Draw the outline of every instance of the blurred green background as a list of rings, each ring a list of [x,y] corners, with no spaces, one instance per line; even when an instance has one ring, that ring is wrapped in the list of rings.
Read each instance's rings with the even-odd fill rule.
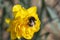
[[[37,12],[41,21],[41,29],[36,33],[35,34],[33,38],[31,39],[34,40],[60,40],[60,0],[0,0],[0,40],[10,40],[10,36],[8,32],[6,32],[6,30],[8,27],[9,26],[5,23],[4,19],[5,21],[5,18],[11,18],[12,19],[13,18],[12,14],[11,9],[13,6],[13,5],[18,4],[20,4],[27,9],[28,8],[35,5],[36,7],[37,5],[38,10],[37,8]],[[21,38],[21,40],[26,40],[23,38]]]

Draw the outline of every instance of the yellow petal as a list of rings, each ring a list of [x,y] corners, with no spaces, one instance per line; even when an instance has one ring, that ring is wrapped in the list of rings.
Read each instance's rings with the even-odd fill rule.
[[[6,18],[5,21],[8,25],[10,23],[10,19],[8,18]]]
[[[20,10],[21,9],[21,5],[17,4],[18,5],[14,5],[12,9],[12,12],[16,12]]]
[[[12,31],[11,34],[11,39],[16,39],[16,33]]]
[[[37,12],[37,8],[38,7],[34,6],[32,7],[31,7],[28,9],[26,10],[30,13],[36,13]]]

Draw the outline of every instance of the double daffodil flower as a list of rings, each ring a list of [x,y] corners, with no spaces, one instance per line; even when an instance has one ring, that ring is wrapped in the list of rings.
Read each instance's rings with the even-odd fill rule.
[[[37,9],[36,6],[31,7],[27,9],[26,9],[20,5],[18,4],[16,5],[14,5],[12,9],[12,11],[14,18],[12,20],[8,18],[4,21],[7,21],[5,22],[9,24],[9,29],[8,27],[7,31],[10,32],[11,38],[13,40],[17,38],[19,39],[23,37],[23,38],[28,39],[32,39],[33,35],[34,35],[34,33],[39,31],[41,22],[40,21],[38,17],[38,14],[36,13]]]

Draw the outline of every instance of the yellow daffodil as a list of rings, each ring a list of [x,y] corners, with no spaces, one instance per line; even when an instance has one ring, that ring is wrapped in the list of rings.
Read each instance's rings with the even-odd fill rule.
[[[36,6],[34,6],[28,9],[26,9],[20,5],[18,4],[16,5],[14,5],[12,9],[13,14],[14,18],[12,20],[8,19],[6,19],[6,21],[9,25],[9,29],[8,27],[7,31],[10,32],[11,36],[11,39],[13,40],[17,38],[20,39],[22,37],[26,39],[32,39],[32,38],[34,34],[34,33],[39,31],[41,22],[40,21],[38,17],[38,14],[36,13],[37,9]]]

